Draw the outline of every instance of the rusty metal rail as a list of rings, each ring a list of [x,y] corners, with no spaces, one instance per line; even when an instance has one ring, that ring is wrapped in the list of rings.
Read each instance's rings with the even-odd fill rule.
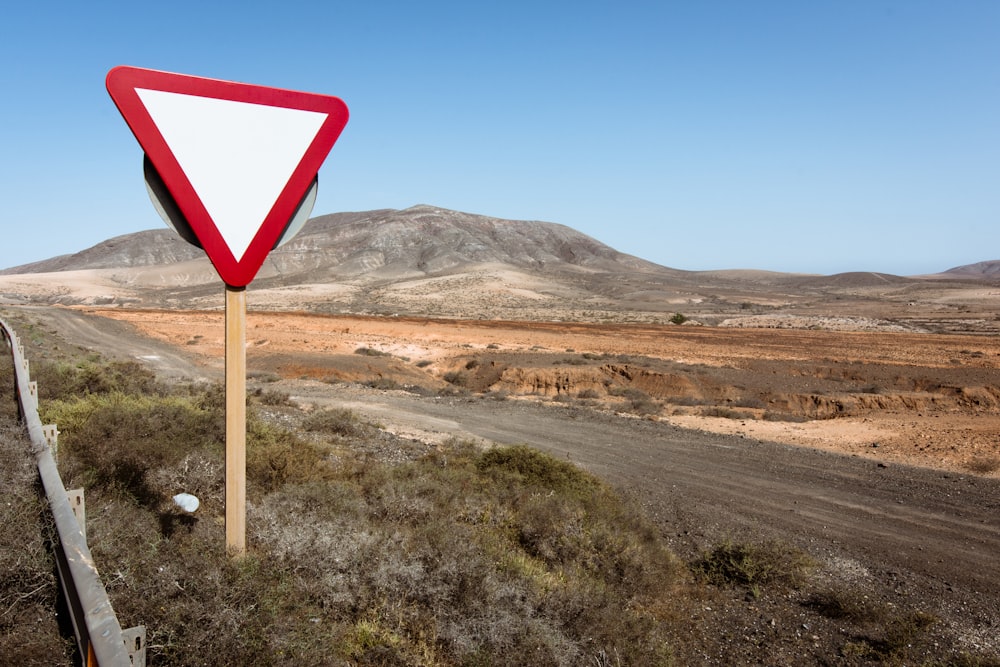
[[[0,330],[10,347],[13,358],[17,395],[21,414],[30,438],[40,477],[54,518],[58,536],[55,557],[61,583],[84,664],[105,667],[145,667],[145,628],[141,626],[123,631],[115,614],[90,552],[83,527],[86,521],[79,520],[74,508],[82,513],[82,491],[74,491],[68,494],[58,472],[52,451],[58,433],[54,425],[44,426],[39,418],[37,384],[30,380],[29,365],[17,336],[7,323],[0,319]]]

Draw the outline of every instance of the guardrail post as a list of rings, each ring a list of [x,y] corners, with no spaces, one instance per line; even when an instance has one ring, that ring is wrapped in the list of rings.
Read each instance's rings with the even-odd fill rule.
[[[51,450],[54,458],[57,458],[58,450],[58,436],[59,432],[55,424],[50,424],[48,425],[43,425],[42,428],[43,435]]]
[[[86,517],[84,493],[84,489],[80,488],[67,491],[67,496],[73,513],[76,518],[85,541],[87,540]]]
[[[146,667],[146,635],[145,626],[138,626],[122,630],[122,637],[129,655],[133,667]]]

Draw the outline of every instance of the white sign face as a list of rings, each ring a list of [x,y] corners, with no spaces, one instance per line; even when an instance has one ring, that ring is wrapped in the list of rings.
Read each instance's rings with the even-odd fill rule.
[[[152,90],[136,89],[137,94],[191,183],[237,262],[241,260],[257,231],[327,118],[323,113]]]

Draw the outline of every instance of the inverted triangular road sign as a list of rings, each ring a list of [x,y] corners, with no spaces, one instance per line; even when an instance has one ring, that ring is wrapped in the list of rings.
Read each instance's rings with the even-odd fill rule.
[[[348,121],[348,107],[337,97],[246,84],[123,66],[112,69],[106,78],[108,91],[192,231],[226,284],[239,288],[249,283],[279,239],[314,182],[320,167]]]

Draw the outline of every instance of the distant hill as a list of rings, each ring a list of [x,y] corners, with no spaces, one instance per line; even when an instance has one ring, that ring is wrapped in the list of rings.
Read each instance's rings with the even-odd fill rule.
[[[294,239],[271,252],[251,286],[255,301],[263,307],[322,311],[458,313],[473,317],[526,316],[526,309],[577,308],[596,311],[668,310],[678,303],[699,299],[697,274],[665,267],[619,251],[569,227],[549,222],[508,220],[422,205],[405,209],[339,213],[312,218]],[[75,304],[119,304],[178,307],[214,307],[221,283],[203,252],[183,241],[168,228],[115,237],[83,251],[1,271],[0,301]]]
[[[270,253],[264,273],[289,278],[300,276],[334,278],[357,277],[375,273],[380,278],[435,274],[480,264],[499,264],[528,269],[558,269],[572,266],[606,270],[663,271],[663,267],[620,252],[566,226],[547,222],[506,220],[422,205],[404,209],[329,214],[311,219],[293,240]],[[204,252],[180,239],[173,231],[161,228],[115,237],[82,251],[0,271],[4,275],[97,269],[116,269],[155,266],[204,259]]]
[[[165,229],[149,230],[114,237],[82,251],[1,270],[0,275],[9,275],[95,269],[107,269],[148,266],[181,262],[204,257],[203,251],[185,242],[173,230]]]
[[[1000,260],[990,260],[952,268],[942,273],[958,277],[975,277],[1000,278]]]

